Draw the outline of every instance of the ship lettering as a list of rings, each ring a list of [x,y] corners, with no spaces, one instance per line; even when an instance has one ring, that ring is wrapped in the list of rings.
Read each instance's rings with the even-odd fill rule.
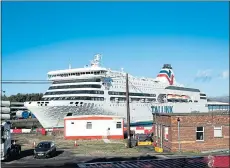
[[[152,110],[152,113],[173,113],[173,106],[151,106]]]

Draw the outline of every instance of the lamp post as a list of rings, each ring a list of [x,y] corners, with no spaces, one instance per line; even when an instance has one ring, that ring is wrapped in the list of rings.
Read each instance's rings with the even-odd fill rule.
[[[180,118],[178,116],[177,120],[178,126],[178,148],[179,154],[181,152],[181,148],[180,139]]]
[[[5,91],[3,90],[0,91],[5,95]]]
[[[2,101],[5,97],[5,91],[3,90],[1,90],[1,99]]]

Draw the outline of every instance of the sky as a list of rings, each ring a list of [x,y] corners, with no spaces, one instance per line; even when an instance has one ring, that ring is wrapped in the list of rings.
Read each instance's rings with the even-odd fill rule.
[[[176,81],[186,87],[192,87],[197,88],[204,92],[209,96],[219,96],[228,95],[229,91],[229,7],[228,2],[2,2],[2,80],[47,80],[47,72],[54,70],[67,69],[70,63],[73,68],[80,68],[89,63],[95,54],[102,53],[102,65],[107,68],[118,70],[122,68],[133,76],[156,77],[162,67],[163,64],[168,63],[172,65],[175,75]],[[2,89],[8,95],[20,93],[45,93],[50,84],[3,84]]]

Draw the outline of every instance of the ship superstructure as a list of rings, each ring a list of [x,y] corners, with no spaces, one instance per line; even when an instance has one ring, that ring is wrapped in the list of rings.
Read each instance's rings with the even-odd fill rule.
[[[65,116],[80,115],[117,115],[126,117],[126,80],[125,78],[126,72],[122,71],[116,71],[101,67],[100,63],[101,55],[97,54],[91,62],[90,66],[86,66],[83,68],[61,70],[48,72],[48,79],[52,81],[52,84],[44,95],[42,101],[30,102],[26,102],[25,105],[36,117],[44,128],[63,127],[63,119]],[[177,84],[173,70],[170,64],[164,64],[156,78],[135,77],[129,74],[129,95],[131,122],[148,121],[152,120],[152,113],[171,113],[208,112],[207,101],[206,95],[198,89],[192,88],[187,88]]]

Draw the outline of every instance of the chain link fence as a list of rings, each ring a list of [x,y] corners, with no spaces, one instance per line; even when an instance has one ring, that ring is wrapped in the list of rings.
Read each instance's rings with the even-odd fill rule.
[[[198,157],[184,158],[164,159],[141,160],[129,161],[108,162],[87,163],[78,164],[78,168],[227,168],[230,166],[229,163],[229,156],[210,156],[208,157]]]

